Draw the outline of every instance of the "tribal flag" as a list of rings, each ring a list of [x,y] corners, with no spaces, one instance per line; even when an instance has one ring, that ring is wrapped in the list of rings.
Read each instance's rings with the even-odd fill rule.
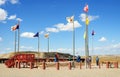
[[[39,32],[38,32],[32,37],[39,37]]]
[[[89,20],[87,16],[85,23],[88,27],[89,24]]]
[[[74,21],[74,16],[70,16],[72,17],[66,17],[66,19],[69,23],[73,23]]]
[[[11,31],[16,31],[14,30],[19,29],[19,24],[16,25],[11,27]]]
[[[88,5],[86,5],[83,10],[85,11],[83,12],[88,12]]]
[[[96,35],[95,34],[94,30],[92,30],[92,36]]]
[[[49,33],[47,33],[43,36],[46,38],[50,37],[49,36]]]

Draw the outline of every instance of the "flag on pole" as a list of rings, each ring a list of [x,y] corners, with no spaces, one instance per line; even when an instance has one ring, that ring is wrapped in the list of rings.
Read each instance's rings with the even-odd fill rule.
[[[39,37],[39,32],[38,32],[32,37]]]
[[[88,27],[89,24],[89,20],[87,16],[85,23]]]
[[[92,30],[92,36],[96,35],[95,34],[94,30]]]
[[[43,36],[46,38],[50,37],[49,36],[49,33],[47,33]]]
[[[85,11],[83,12],[88,12],[88,5],[86,5],[83,10]]]
[[[16,25],[11,27],[11,31],[16,31],[14,30],[19,29],[19,24]]]
[[[73,23],[74,21],[74,16],[70,16],[72,17],[66,17],[66,19],[69,23]]]
[[[86,30],[84,33],[84,37],[83,35],[84,39],[86,39]]]

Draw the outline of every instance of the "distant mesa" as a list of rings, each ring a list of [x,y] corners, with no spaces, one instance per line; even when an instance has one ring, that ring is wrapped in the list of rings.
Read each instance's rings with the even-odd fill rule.
[[[17,53],[13,52],[4,54],[0,54],[0,58],[8,58],[6,59],[10,58],[16,54],[35,54],[35,58],[39,58],[37,57],[42,58],[48,58],[46,57],[54,58],[55,54],[58,53],[59,57],[62,58],[68,58],[69,56],[73,56],[67,53],[53,52],[48,52],[50,53],[46,52],[42,52],[30,51],[21,51],[19,52],[15,52]]]

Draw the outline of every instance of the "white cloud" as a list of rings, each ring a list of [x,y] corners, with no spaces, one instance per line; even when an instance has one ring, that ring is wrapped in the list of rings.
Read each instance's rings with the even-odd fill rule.
[[[44,34],[44,31],[40,31],[42,32],[39,32],[39,34]]]
[[[46,28],[46,31],[49,32],[58,32],[60,31],[56,28]]]
[[[5,20],[9,19],[7,20],[13,20],[22,21],[22,19],[21,18],[17,18],[17,16],[16,15],[12,15],[8,17],[7,18],[8,14],[7,11],[1,8],[0,9],[0,22],[5,23],[6,23],[8,22]]]
[[[120,43],[116,43],[118,44],[113,44],[106,46],[95,47],[94,50],[94,51],[99,52],[98,55],[99,53],[104,54],[120,54],[120,50],[119,52],[120,48]]]
[[[6,21],[0,21],[1,22],[5,24],[6,23],[8,22]]]
[[[22,46],[19,48],[24,49],[33,49],[33,47],[29,46]]]
[[[104,37],[102,37],[97,41],[104,42],[108,40]]]
[[[46,28],[46,31],[49,32],[53,32],[66,31],[73,31],[73,24],[71,23],[63,24],[65,23],[59,23],[55,25],[54,24],[54,28]],[[78,28],[82,26],[81,25],[78,21],[74,21],[74,28]]]
[[[22,22],[20,21],[24,21],[20,18],[16,18],[16,20]]]
[[[120,43],[112,45],[113,48],[119,48],[120,50]]]
[[[72,49],[70,48],[59,48],[58,47],[57,52],[67,53],[71,53],[72,55]]]
[[[7,19],[12,20],[16,19],[16,15],[12,15]]]
[[[0,0],[0,5],[4,5],[6,1],[7,0]]]
[[[5,9],[0,8],[0,21],[2,21],[6,20],[7,16],[8,16],[7,11],[3,10]]]
[[[58,30],[63,31],[72,31],[73,29],[73,24],[71,23],[69,23],[65,24],[61,23],[56,25],[54,26],[56,26]],[[75,28],[81,27],[80,23],[78,21],[74,21],[74,29]]]
[[[3,40],[1,36],[0,38],[0,42]]]
[[[12,4],[16,4],[19,3],[19,0],[10,0],[11,5]]]
[[[31,46],[20,46],[21,51],[34,51],[34,48]]]
[[[88,19],[91,21],[95,20],[99,18],[99,16],[88,16]]]
[[[22,37],[29,38],[33,38],[33,37],[35,34],[31,32],[25,32],[20,35]]]
[[[26,38],[34,38],[33,35],[34,37],[35,33],[29,32],[25,32],[23,33],[19,36]],[[40,31],[42,32],[39,32],[39,34],[44,34],[44,31]]]
[[[12,49],[10,48],[6,48],[7,51],[10,51]]]
[[[95,20],[99,18],[99,16],[94,16],[88,15],[89,22],[90,21],[91,21]],[[86,14],[85,13],[81,13],[83,14],[79,14],[81,15],[79,16],[82,22],[83,21],[84,22],[86,18]]]
[[[10,2],[11,4],[15,4],[19,3],[19,0],[0,0],[0,5],[4,5],[6,2]]]
[[[83,14],[79,14],[81,15],[79,16],[81,20],[81,21],[85,21],[86,15],[87,14],[81,13]]]

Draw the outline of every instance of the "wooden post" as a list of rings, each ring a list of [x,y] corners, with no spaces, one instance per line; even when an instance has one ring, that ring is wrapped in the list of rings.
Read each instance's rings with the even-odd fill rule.
[[[89,64],[89,68],[91,69],[91,61]]]
[[[109,68],[109,62],[106,62],[106,68]]]
[[[18,66],[18,61],[15,61],[15,68],[19,67]]]
[[[56,62],[56,67],[58,71],[59,69],[59,62]]]
[[[42,66],[43,64],[43,70],[45,70],[46,69],[45,62],[44,60]]]
[[[33,67],[32,62],[30,62],[30,69],[34,68]]]
[[[68,65],[69,70],[71,70],[71,62],[69,62]]]
[[[18,67],[20,70],[21,66],[20,64],[21,64],[19,60],[18,62]]]
[[[99,64],[99,70],[101,67],[100,62]]]
[[[118,68],[118,62],[114,62],[114,68]]]
[[[80,69],[82,69],[82,63],[80,61]]]

